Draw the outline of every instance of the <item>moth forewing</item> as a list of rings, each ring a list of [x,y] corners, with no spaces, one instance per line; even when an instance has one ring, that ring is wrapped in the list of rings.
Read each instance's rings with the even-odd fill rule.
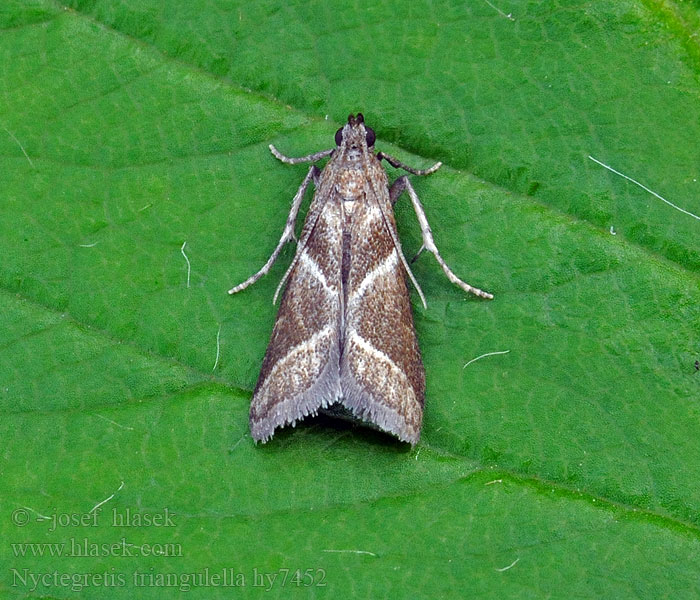
[[[338,201],[323,201],[316,195],[312,203],[283,296],[251,405],[250,422],[253,439],[265,441],[270,438],[277,427],[292,424],[332,402],[338,393],[342,290],[341,272],[343,235],[339,223],[341,206]]]
[[[469,292],[488,298],[493,296],[467,284],[455,276],[439,254],[420,202],[407,177],[399,177],[390,188],[381,160],[418,175],[433,173],[441,164],[424,171],[414,169],[387,155],[374,153],[375,132],[364,124],[363,115],[349,116],[347,124],[336,132],[336,148],[297,158],[286,157],[271,146],[271,152],[286,163],[311,162],[330,155],[330,160],[322,171],[312,166],[294,199],[284,232],[273,254],[260,271],[228,292],[235,294],[268,272],[283,245],[293,238],[294,224],[306,188],[312,179],[316,188],[293,261],[279,286],[287,282],[251,404],[250,425],[253,439],[264,442],[271,438],[276,428],[290,424],[326,408],[343,408],[353,416],[414,445],[420,439],[425,389],[425,375],[416,338],[406,279],[408,274],[425,305],[425,299],[400,248],[392,206],[399,193],[407,189],[422,228],[423,248],[433,253],[450,280]]]
[[[395,245],[396,227],[386,187],[377,195],[368,189],[364,202],[359,202],[353,212],[353,221],[349,229],[349,254],[351,258],[345,289],[346,297],[344,338],[340,372],[342,397],[341,403],[359,418],[372,423],[402,440],[415,444],[420,436],[424,400],[425,376],[415,332],[404,268],[400,259],[401,249]]]

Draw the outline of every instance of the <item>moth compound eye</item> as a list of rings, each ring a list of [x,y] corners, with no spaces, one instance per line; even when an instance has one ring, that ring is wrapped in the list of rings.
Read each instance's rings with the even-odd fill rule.
[[[342,127],[337,130],[337,131],[335,135],[335,142],[337,146],[340,146],[342,142],[342,135],[343,129]]]
[[[370,147],[374,145],[376,138],[376,136],[374,130],[368,127],[366,127],[366,142],[368,147]]]

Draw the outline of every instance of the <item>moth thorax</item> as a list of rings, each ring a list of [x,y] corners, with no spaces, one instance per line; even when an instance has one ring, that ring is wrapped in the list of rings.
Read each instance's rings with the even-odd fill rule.
[[[338,183],[338,192],[345,202],[346,210],[351,211],[353,201],[357,200],[364,190],[365,177],[362,171],[353,169],[347,169],[340,175]]]

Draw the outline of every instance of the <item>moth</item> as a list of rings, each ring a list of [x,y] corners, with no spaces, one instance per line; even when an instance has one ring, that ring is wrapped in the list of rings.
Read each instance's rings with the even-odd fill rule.
[[[271,153],[286,164],[311,163],[330,157],[323,171],[312,163],[294,198],[280,241],[263,268],[228,293],[237,293],[267,274],[286,242],[294,240],[297,215],[308,185],[313,182],[315,191],[292,262],[277,287],[273,304],[284,287],[281,303],[251,402],[250,427],[253,439],[266,443],[277,429],[324,410],[339,411],[415,445],[420,438],[425,392],[425,375],[414,327],[406,276],[411,279],[425,308],[426,300],[401,249],[392,207],[403,191],[408,192],[422,230],[422,246],[415,258],[425,249],[433,254],[450,281],[469,293],[489,299],[494,296],[462,281],[451,271],[439,253],[419,198],[406,174],[397,178],[391,186],[381,160],[415,175],[429,175],[442,166],[440,162],[425,170],[415,169],[386,154],[374,151],[375,133],[360,114],[349,116],[348,122],[335,133],[335,148],[296,158],[286,157],[270,144]]]

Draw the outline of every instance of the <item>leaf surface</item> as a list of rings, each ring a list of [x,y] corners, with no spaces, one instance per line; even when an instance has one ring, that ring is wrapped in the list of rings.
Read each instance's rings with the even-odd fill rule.
[[[687,597],[697,589],[700,526],[699,343],[700,155],[698,5],[678,2],[369,2],[215,2],[7,0],[0,10],[0,151],[2,219],[0,223],[0,388],[2,593],[10,598],[133,597],[222,597],[231,595],[400,598],[431,597]],[[428,300],[427,311],[413,298],[428,387],[422,442],[413,450],[379,433],[320,418],[278,432],[270,444],[254,446],[247,429],[248,405],[274,319],[273,292],[294,251],[287,248],[269,275],[234,298],[225,291],[258,270],[274,247],[306,167],[282,165],[268,153],[270,143],[292,156],[332,147],[334,131],[358,109],[378,134],[377,147],[421,168],[441,159],[446,165],[431,177],[413,179],[444,257],[460,277],[495,294],[493,302],[468,298],[448,281],[428,254],[414,265]],[[406,255],[419,250],[420,230],[406,197],[395,208]],[[588,157],[633,178],[686,212],[677,209]]]

